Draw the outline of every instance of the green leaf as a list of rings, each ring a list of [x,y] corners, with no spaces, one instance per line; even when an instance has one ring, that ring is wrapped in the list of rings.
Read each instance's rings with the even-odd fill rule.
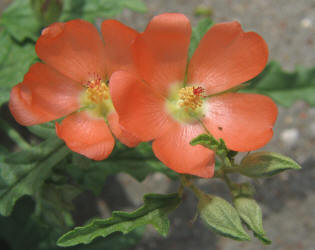
[[[40,28],[40,24],[37,20],[31,8],[30,1],[22,0],[15,0],[5,11],[4,10],[0,19],[0,25],[4,27],[10,34],[15,39],[20,42],[24,41],[26,39],[31,39],[34,41],[36,41],[39,35]]]
[[[1,46],[0,55],[0,106],[5,102],[9,101],[10,92],[12,87],[23,80],[23,76],[28,70],[31,64],[35,62],[37,57],[35,51],[33,43],[27,43],[23,45],[15,42],[5,30],[0,33],[0,48]]]
[[[68,248],[66,249],[73,250],[106,250],[124,250],[128,249],[132,246],[137,244],[142,237],[145,227],[140,227],[127,234],[118,233],[114,233],[106,237],[106,239],[102,238],[97,239],[93,241],[93,243],[86,245],[81,245]],[[58,247],[58,250],[62,248]],[[46,250],[50,250],[52,249],[48,249]]]
[[[10,125],[4,118],[3,120],[0,116],[0,129],[4,131],[19,147],[21,149],[26,149],[30,148],[30,144],[20,135],[14,127],[10,126]]]
[[[234,198],[234,199],[241,196],[244,197],[252,197],[255,193],[256,191],[254,187],[251,183],[233,183],[229,186],[230,188],[230,190]]]
[[[277,153],[269,152],[257,152],[250,154],[243,158],[241,162],[239,170],[241,174],[248,176],[253,178],[266,177],[272,176],[283,171],[291,169],[295,169],[297,170],[302,168],[296,162],[288,157],[282,155]]]
[[[313,106],[315,105],[315,100],[314,96],[315,88],[315,68],[309,68],[299,67],[293,72],[288,72],[284,71],[278,62],[270,62],[262,73],[255,78],[251,81],[249,87],[240,91],[245,92],[258,93],[266,95],[270,97],[276,102],[281,105],[288,107],[292,105],[295,101],[299,100],[303,100]]]
[[[42,143],[32,148],[34,149],[11,154],[6,157],[4,162],[0,162],[0,214],[7,216],[11,213],[15,203],[19,198],[25,195],[29,195],[34,196],[39,190],[45,180],[51,174],[51,169],[68,155],[70,151],[63,143],[62,141],[55,137],[53,137]]]
[[[199,144],[216,152],[219,154],[226,156],[228,152],[228,150],[226,147],[225,143],[221,138],[218,140],[215,139],[212,135],[208,134],[202,134],[191,140],[190,144],[194,146]]]
[[[117,143],[115,150],[106,160],[99,162],[92,161],[82,156],[75,153],[73,155],[73,164],[67,166],[68,171],[79,184],[92,191],[97,195],[100,193],[107,177],[116,173],[123,172],[127,173],[139,181],[141,181],[145,179],[147,175],[156,172],[162,173],[172,179],[178,178],[178,174],[168,168],[155,157],[152,151],[152,146],[148,143],[141,143],[135,148],[129,148],[121,144]]]
[[[235,207],[241,218],[246,224],[254,233],[254,235],[264,242],[266,244],[271,244],[271,242],[267,237],[262,225],[262,212],[260,207],[254,199],[247,197],[239,197],[235,199],[234,198],[234,203]]]
[[[0,216],[0,228],[4,229],[6,230],[0,230],[0,239],[8,244],[8,249],[15,250],[27,249],[28,250],[61,250],[62,248],[56,246],[56,242],[58,238],[64,231],[58,231],[56,227],[50,226],[42,223],[42,218],[34,214],[34,201],[29,197],[25,196],[17,202],[11,215],[7,217]],[[126,235],[119,233],[115,233],[109,236],[105,239],[101,238],[88,245],[83,245],[67,248],[69,250],[99,250],[103,249],[118,250],[126,249],[137,243],[141,238],[144,231],[144,227],[140,227]]]
[[[32,126],[28,126],[27,129],[32,133],[43,139],[46,139],[50,137],[55,135],[56,134],[55,125],[55,121],[50,121],[52,122],[49,122],[37,125]]]
[[[144,196],[144,205],[133,212],[128,212],[114,211],[109,219],[95,219],[85,226],[76,228],[65,234],[58,240],[57,244],[64,247],[76,245],[82,243],[87,244],[97,237],[101,236],[105,237],[115,232],[121,232],[125,234],[133,230],[138,227],[149,224],[152,224],[157,231],[164,236],[167,235],[169,228],[169,222],[167,214],[178,206],[181,200],[178,194],[174,192],[174,194],[163,195],[159,194],[148,194]]]
[[[56,135],[52,136],[52,137],[36,146],[30,147],[28,149],[16,152],[14,152],[7,156],[5,160],[5,163],[13,165],[24,164],[31,164],[35,162],[35,161],[39,161],[43,159],[48,155],[54,150],[60,146],[62,145],[62,141],[56,137]]]
[[[107,18],[112,17],[122,12],[126,8],[139,12],[146,12],[147,10],[145,5],[142,1],[138,0],[75,0],[77,1],[69,0],[64,0],[64,9],[63,14],[60,19],[63,21],[67,21],[72,19],[79,18],[84,19],[91,22],[95,22],[96,18]]]
[[[0,144],[0,162],[4,160],[6,154],[7,156],[8,152],[8,151],[6,147]]]
[[[192,31],[190,44],[189,51],[189,58],[191,58],[200,41],[205,34],[214,24],[214,22],[209,18],[205,18],[200,21],[199,22],[196,27],[193,28]]]
[[[243,228],[241,222],[240,218],[235,208],[222,198],[215,196],[211,196],[203,193],[199,200],[198,208],[200,215],[201,219],[214,231],[224,236],[232,238],[237,240],[244,241],[250,240],[250,238]]]
[[[34,14],[42,25],[43,26],[47,26],[55,22],[57,22],[61,14],[63,5],[61,0],[48,0],[50,1],[44,0],[30,0],[31,6],[34,12]]]
[[[172,179],[178,179],[178,174],[165,166],[165,165],[156,158],[152,150],[152,147],[150,143],[141,143],[135,148],[129,148],[120,144],[117,148],[112,154],[112,156],[102,163],[106,166],[110,174],[114,174],[120,172],[125,172],[129,174],[139,181],[141,181],[145,179],[147,175],[155,172],[159,172],[164,174]]]
[[[191,140],[190,144],[194,146],[197,145],[201,145],[211,150],[215,151],[216,155],[218,155],[224,162],[224,166],[229,167],[231,167],[231,163],[229,157],[231,152],[233,153],[234,151],[229,151],[227,148],[223,139],[216,140],[212,135],[208,134],[202,134],[198,136]],[[235,156],[230,156],[233,157]]]
[[[5,241],[9,246],[8,249],[16,250],[25,249],[38,249],[39,241],[43,238],[47,238],[47,233],[43,231],[43,227],[40,227],[32,215],[34,208],[34,202],[28,197],[24,197],[17,202],[13,212],[10,217],[5,217],[0,215],[0,228],[4,229],[0,231],[0,239]]]
[[[72,185],[68,184],[54,184],[50,183],[48,184],[44,184],[37,193],[35,197],[36,203],[36,209],[35,214],[40,220],[42,222],[54,228],[68,229],[68,227],[73,227],[73,222],[71,212],[74,208],[71,201],[81,193],[80,189]]]
[[[141,0],[131,0],[133,1],[128,0],[124,0],[123,2],[122,0],[122,3],[124,7],[134,11],[137,12],[143,13],[147,12],[147,8],[143,1]]]

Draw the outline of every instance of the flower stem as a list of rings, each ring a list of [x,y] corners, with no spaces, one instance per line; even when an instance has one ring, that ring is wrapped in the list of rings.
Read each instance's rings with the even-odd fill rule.
[[[201,198],[206,194],[198,188],[191,180],[192,179],[188,177],[190,176],[182,175],[181,174],[180,178],[182,185],[189,188],[196,196],[197,197],[200,199]]]

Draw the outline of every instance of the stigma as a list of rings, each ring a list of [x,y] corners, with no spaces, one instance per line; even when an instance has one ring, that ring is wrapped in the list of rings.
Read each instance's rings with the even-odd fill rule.
[[[114,109],[110,95],[108,86],[106,80],[103,79],[95,75],[92,79],[88,81],[84,84],[83,85],[86,89],[83,94],[81,98],[82,108],[84,108],[88,110],[91,114],[97,117],[106,117],[109,113],[113,111]]]
[[[177,103],[177,104],[187,112],[190,110],[193,111],[202,106],[203,103],[202,96],[203,98],[202,94],[204,91],[205,90],[201,87],[189,86],[188,87],[184,87],[179,90],[178,95],[179,99]]]
[[[205,97],[204,95],[205,89],[199,86],[185,86],[181,83],[171,85],[168,96],[166,99],[166,103],[165,107],[167,112],[169,113],[172,118],[180,122],[180,123],[193,124],[199,121],[204,115],[207,108],[207,103],[204,101]]]
[[[87,99],[96,104],[100,104],[100,103],[105,101],[109,99],[110,98],[109,93],[109,88],[106,83],[105,81],[100,78],[96,78],[95,80],[87,81],[89,82],[85,85],[87,88],[86,93]]]

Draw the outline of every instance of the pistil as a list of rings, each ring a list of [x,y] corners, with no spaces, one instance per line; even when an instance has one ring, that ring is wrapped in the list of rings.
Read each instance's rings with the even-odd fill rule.
[[[106,83],[106,81],[98,77],[95,77],[94,79],[87,82],[87,83],[83,85],[87,88],[83,95],[82,100],[83,107],[88,109],[92,114],[98,117],[106,117],[106,115],[114,109],[110,96],[109,92],[109,88]]]
[[[166,108],[170,115],[176,120],[180,122],[187,123],[194,123],[198,121],[204,115],[204,111],[205,107],[203,99],[204,99],[203,92],[204,94],[204,89],[199,86],[187,86],[182,88],[180,84],[176,84],[170,89],[169,96],[166,103]]]

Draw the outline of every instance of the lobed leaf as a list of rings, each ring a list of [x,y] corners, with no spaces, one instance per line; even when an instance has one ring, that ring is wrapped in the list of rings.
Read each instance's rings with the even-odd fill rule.
[[[283,171],[291,169],[297,169],[295,170],[301,169],[300,165],[290,158],[277,153],[271,152],[256,152],[251,154],[250,154],[243,158],[240,165],[240,173],[249,177],[255,178],[272,176]]]
[[[61,248],[56,245],[57,237],[63,232],[53,225],[49,225],[47,224],[43,225],[42,220],[38,215],[34,215],[34,202],[28,197],[24,197],[18,201],[11,215],[7,217],[0,216],[0,228],[5,228],[5,230],[0,230],[0,236],[1,240],[6,242],[8,249],[15,250],[19,250],[23,249],[28,250],[60,250]],[[115,233],[105,239],[96,240],[91,244],[87,245],[83,245],[67,248],[69,250],[97,250],[102,249],[119,250],[126,249],[137,243],[141,238],[145,229],[141,227],[126,235],[119,233]],[[47,216],[49,216],[48,212]]]
[[[76,245],[82,243],[87,244],[97,237],[105,237],[115,232],[121,232],[125,234],[137,228],[147,224],[152,224],[157,231],[164,236],[167,235],[169,228],[169,222],[167,214],[178,206],[181,200],[178,194],[174,192],[174,194],[163,195],[159,194],[148,194],[144,196],[144,205],[133,212],[129,212],[115,211],[112,213],[112,217],[105,219],[94,219],[88,224],[82,227],[78,227],[60,237],[56,245],[65,247]]]
[[[36,18],[30,4],[30,1],[22,0],[14,0],[8,8],[4,10],[1,16],[0,20],[0,24],[8,31],[11,36],[19,42],[23,42],[24,40],[29,39],[36,41],[39,35],[40,28],[40,24]]]
[[[30,148],[30,144],[22,137],[16,129],[12,126],[4,119],[0,117],[0,130],[1,130],[17,144],[20,149],[26,149]]]
[[[55,22],[57,22],[61,14],[63,7],[62,1],[58,0],[49,0],[51,1],[43,0],[30,0],[31,7],[37,19],[43,27],[47,26]]]
[[[73,19],[79,18],[84,19],[91,22],[95,22],[96,18],[109,18],[114,16],[122,12],[126,8],[139,12],[145,12],[148,10],[142,0],[78,0],[74,1],[70,0],[64,0],[64,10],[62,15],[60,19],[63,21],[67,21]]]
[[[241,222],[239,215],[235,208],[222,198],[215,196],[211,196],[204,194],[199,200],[198,208],[200,215],[201,219],[214,231],[222,235],[236,240],[245,241],[250,240],[248,235],[243,228]]]
[[[0,34],[0,48],[1,46],[0,55],[0,106],[5,102],[9,100],[10,93],[12,87],[23,80],[23,76],[28,70],[31,64],[35,62],[37,57],[34,48],[34,44],[30,43],[23,44],[19,44],[13,40],[10,36],[7,31],[2,31]]]
[[[43,139],[46,139],[50,137],[55,135],[56,134],[55,127],[55,121],[50,121],[52,122],[49,122],[41,124],[30,126],[27,127],[28,130],[32,133]]]
[[[295,101],[299,100],[303,100],[313,106],[315,105],[315,100],[314,96],[315,88],[315,68],[311,68],[307,69],[303,67],[299,67],[293,72],[287,72],[283,70],[279,63],[274,61],[269,63],[263,72],[251,81],[249,87],[241,90],[242,92],[259,93],[271,97],[274,101],[283,106],[288,107],[292,105]]]
[[[34,196],[39,190],[41,186],[51,173],[51,169],[68,155],[70,151],[67,147],[63,145],[63,142],[55,137],[53,137],[29,150],[22,151],[17,153],[13,153],[4,158],[0,163],[0,214],[6,216],[10,214],[16,201],[24,195],[29,195]]]
[[[81,189],[72,185],[68,184],[64,184],[58,183],[59,184],[48,183],[44,183],[40,189],[37,193],[35,197],[36,203],[36,207],[35,216],[43,223],[52,227],[56,229],[59,228],[63,230],[73,226],[74,222],[73,221],[71,212],[74,208],[71,201],[81,193]]]

